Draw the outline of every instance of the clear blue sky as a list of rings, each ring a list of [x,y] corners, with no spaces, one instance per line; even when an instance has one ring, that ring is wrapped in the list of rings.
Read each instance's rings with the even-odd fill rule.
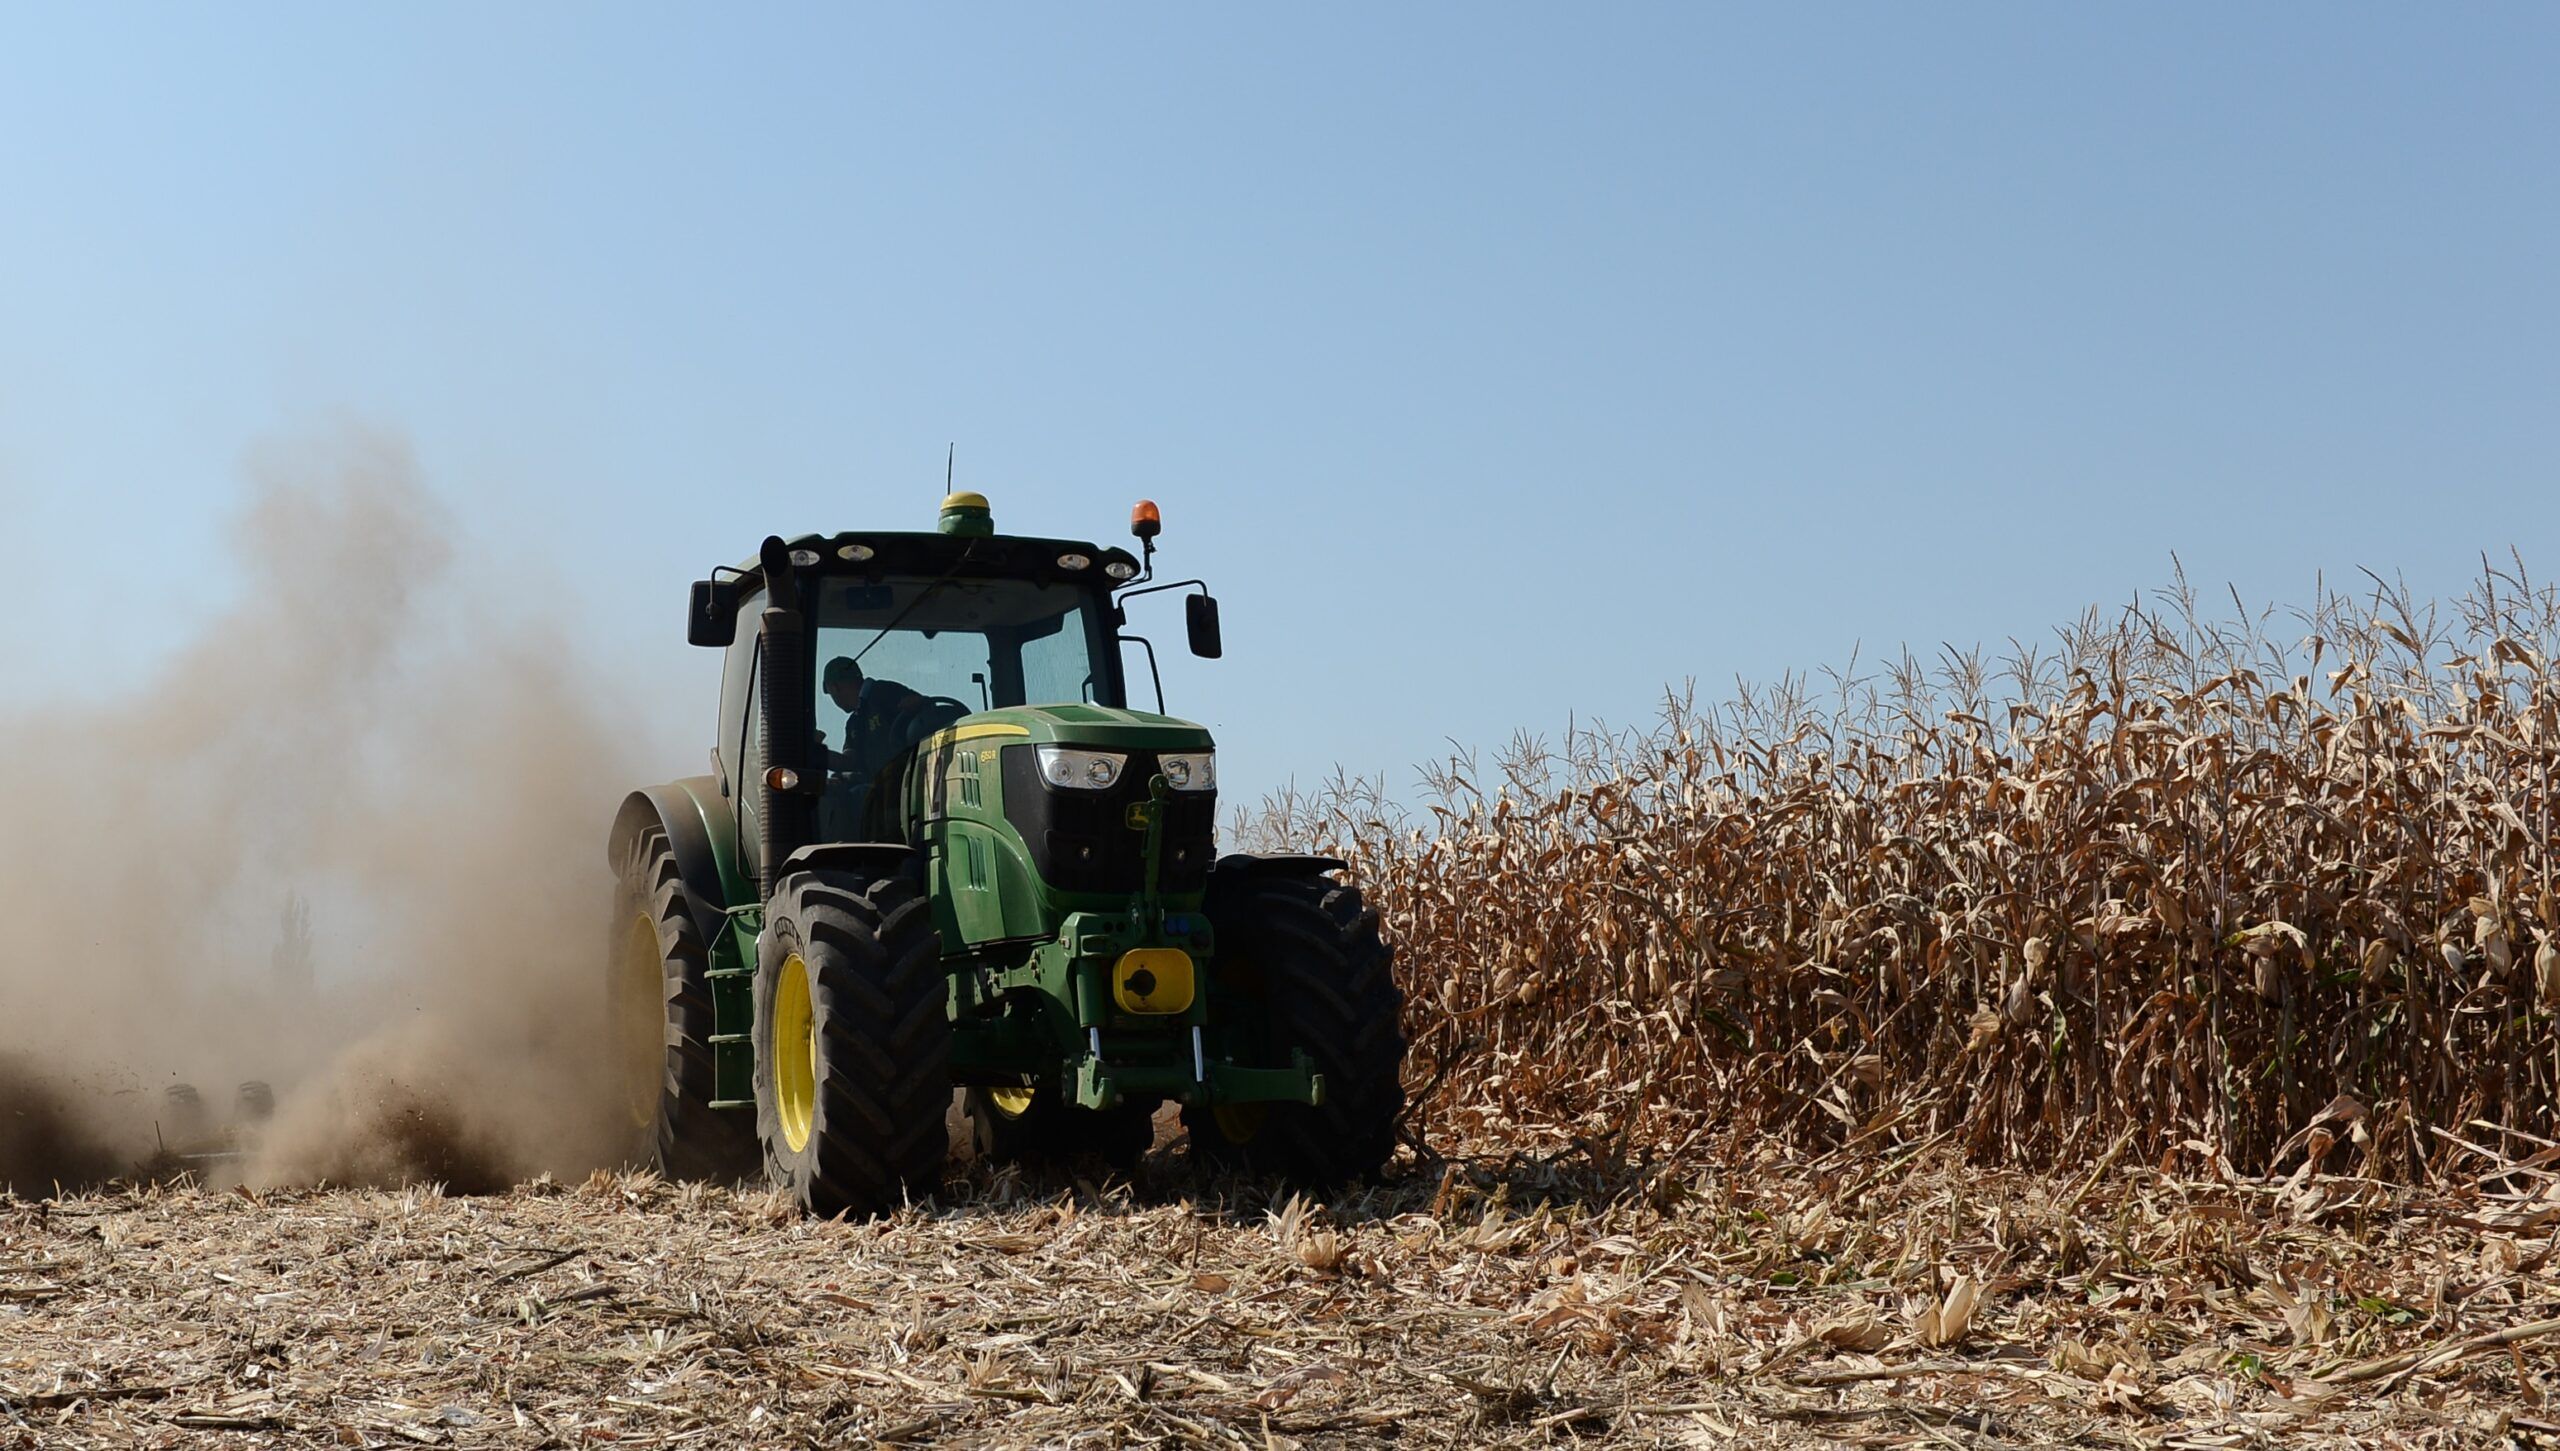
[[[1209,576],[1225,602],[1229,658],[1171,670],[1176,708],[1221,730],[1230,798],[1345,765],[1395,779],[1442,747],[1593,715],[1640,719],[1665,681],[1772,675],[1892,644],[2027,635],[2168,577],[2173,549],[2196,576],[2282,599],[2362,563],[2451,588],[2486,548],[2560,568],[2560,11],[2546,6],[770,7],[532,6],[16,6],[0,22],[0,534],[21,620],[0,636],[0,709],[135,677],[239,587],[219,542],[251,449],[353,416],[406,434],[476,559],[557,560],[538,598],[645,707],[632,714],[670,775],[701,760],[715,662],[679,639],[685,582],[772,532],[925,521],[949,443],[1010,528],[1116,536],[1133,497],[1163,502],[1169,565]]]

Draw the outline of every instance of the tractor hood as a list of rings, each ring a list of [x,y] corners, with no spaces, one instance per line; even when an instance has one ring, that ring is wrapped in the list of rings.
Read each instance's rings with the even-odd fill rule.
[[[1200,750],[1214,746],[1210,732],[1202,725],[1163,715],[1087,704],[1010,707],[972,714],[928,738],[920,748],[924,752],[963,741],[1019,742],[1147,751]]]

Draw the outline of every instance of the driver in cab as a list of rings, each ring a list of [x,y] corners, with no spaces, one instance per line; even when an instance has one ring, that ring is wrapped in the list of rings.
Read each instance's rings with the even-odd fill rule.
[[[844,749],[828,749],[821,731],[820,746],[827,770],[862,775],[876,769],[911,742],[913,730],[923,714],[929,698],[895,681],[866,678],[854,658],[839,655],[826,665],[821,682],[825,695],[847,715]]]

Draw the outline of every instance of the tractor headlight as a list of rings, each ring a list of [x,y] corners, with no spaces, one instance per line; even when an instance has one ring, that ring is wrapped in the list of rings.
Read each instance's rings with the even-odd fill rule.
[[[1084,750],[1058,745],[1039,745],[1035,749],[1040,775],[1051,786],[1070,789],[1104,790],[1118,782],[1127,761],[1127,754]]]
[[[1215,752],[1203,751],[1192,753],[1170,753],[1159,756],[1159,768],[1172,790],[1205,792],[1215,790]]]

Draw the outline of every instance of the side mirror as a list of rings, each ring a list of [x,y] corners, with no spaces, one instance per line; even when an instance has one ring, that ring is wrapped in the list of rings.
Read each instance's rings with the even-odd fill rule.
[[[1186,618],[1189,647],[1194,656],[1206,659],[1217,659],[1222,657],[1222,642],[1217,601],[1211,596],[1204,593],[1186,596]]]
[[[706,580],[692,583],[688,612],[687,639],[694,646],[725,647],[734,642],[740,589],[735,582]]]

